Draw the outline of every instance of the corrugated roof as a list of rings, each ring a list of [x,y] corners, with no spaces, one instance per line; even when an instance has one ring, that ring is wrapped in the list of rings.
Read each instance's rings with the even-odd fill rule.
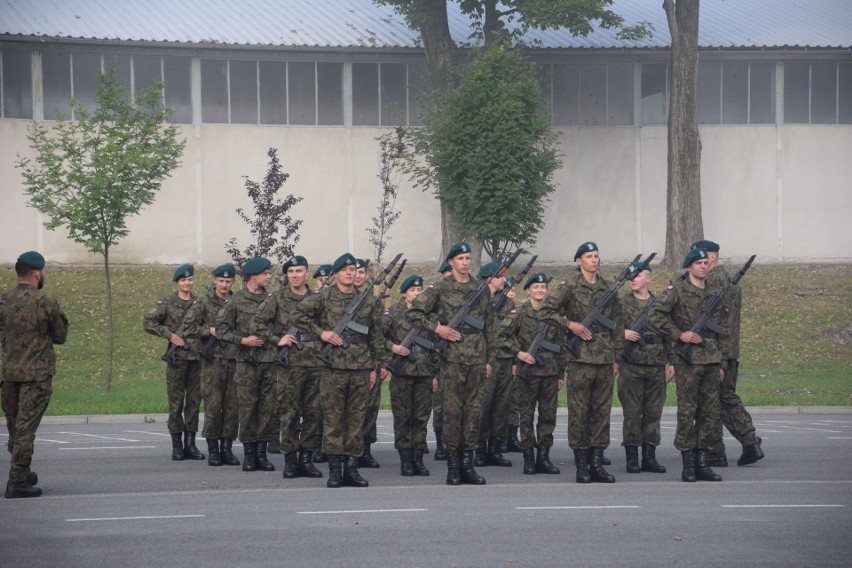
[[[417,34],[407,27],[403,18],[387,6],[379,6],[368,0],[0,0],[0,39],[11,36],[84,39],[110,41],[144,41],[202,45],[350,48],[415,48],[419,46]],[[852,0],[701,0],[700,45],[704,48],[772,48],[777,47],[852,48]],[[650,21],[655,29],[653,37],[632,41],[618,40],[615,31],[597,29],[585,37],[574,37],[567,30],[529,31],[524,39],[543,48],[666,48],[670,39],[661,0],[614,0],[613,10],[622,15],[628,24]],[[451,33],[458,42],[467,41],[472,29],[470,20],[461,14],[455,1],[449,0]]]

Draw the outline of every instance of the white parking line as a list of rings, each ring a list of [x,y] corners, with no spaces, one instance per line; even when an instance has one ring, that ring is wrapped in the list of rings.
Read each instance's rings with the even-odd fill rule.
[[[88,518],[84,518],[66,519],[66,522],[76,522],[99,521],[111,521],[134,520],[165,519],[201,518],[205,517],[207,515],[199,514],[191,514],[189,515],[173,515],[151,516],[116,517]]]
[[[115,437],[116,436],[109,436],[89,434],[74,432],[55,432],[59,434],[77,436],[115,441],[132,442],[138,442],[139,440]]]
[[[844,508],[846,505],[836,504],[790,504],[786,505],[779,504],[775,505],[722,505],[723,508]]]
[[[123,432],[130,433],[134,433],[158,436],[170,438],[171,434],[167,433],[155,432],[142,431],[132,430],[123,430]]]
[[[428,511],[428,509],[377,509],[373,510],[349,510],[327,511],[303,511],[297,512],[297,514],[306,515],[333,514],[367,513],[386,513],[409,512],[421,512]]]
[[[150,448],[154,448],[157,446],[151,446],[147,445],[143,446],[135,445],[137,446],[108,446],[86,447],[68,447],[58,448],[63,451],[66,450],[103,450],[126,449],[135,449]]]
[[[613,506],[551,506],[529,507],[515,507],[516,510],[551,510],[574,509],[639,509],[641,506],[618,505]]]

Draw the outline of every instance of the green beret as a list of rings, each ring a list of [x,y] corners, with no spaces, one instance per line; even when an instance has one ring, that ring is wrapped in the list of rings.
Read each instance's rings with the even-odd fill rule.
[[[190,277],[194,275],[194,267],[190,264],[184,264],[179,267],[173,274],[173,281],[177,281],[183,278]]]
[[[630,273],[633,273],[637,271],[641,268],[644,263],[643,261],[638,261],[630,263],[629,267],[630,269]],[[646,270],[650,272],[652,270],[650,264],[648,266],[643,269]]]
[[[699,240],[691,245],[690,249],[696,249],[700,248],[710,252],[718,253],[720,249],[719,244],[709,240]]]
[[[448,271],[452,271],[452,267],[449,265],[448,261],[444,260],[441,264],[439,268],[438,272],[442,274]]]
[[[312,278],[326,277],[332,274],[332,265],[328,264],[324,264],[319,266],[313,274]]]
[[[404,280],[400,287],[400,292],[403,293],[407,291],[411,287],[423,287],[423,280],[421,276],[417,275],[411,275]]]
[[[347,252],[336,259],[332,267],[332,272],[336,273],[342,269],[347,266],[356,266],[356,259],[352,254]]]
[[[682,264],[682,268],[686,268],[696,261],[704,259],[707,259],[707,251],[702,248],[694,248],[688,252]]]
[[[446,262],[447,261],[456,256],[465,253],[472,253],[470,245],[465,242],[460,242],[452,245],[449,250],[445,258]]]
[[[245,263],[242,271],[244,276],[248,276],[257,275],[262,273],[270,268],[272,264],[270,260],[262,257],[254,257]]]
[[[596,243],[589,241],[584,243],[579,246],[575,253],[574,259],[575,261],[579,258],[585,253],[592,251],[599,251],[598,247]]]
[[[287,260],[286,262],[282,264],[282,272],[285,273],[287,272],[288,268],[301,266],[308,267],[308,263],[307,259],[303,256],[297,255]]]
[[[502,267],[502,262],[493,261],[481,266],[478,274],[480,278],[486,278],[494,276]]]
[[[543,283],[548,284],[550,279],[542,272],[538,272],[529,276],[524,286],[524,291],[528,288],[533,284],[539,283]]]
[[[35,251],[29,251],[20,255],[16,260],[36,270],[42,270],[45,264],[45,260],[43,256],[39,253]]]
[[[214,269],[211,273],[214,277],[227,278],[235,278],[236,270],[234,266],[230,263],[226,263],[219,266]]]
[[[368,265],[368,261],[364,260],[365,259],[356,258],[355,261],[355,265],[356,269],[361,268],[366,268]]]

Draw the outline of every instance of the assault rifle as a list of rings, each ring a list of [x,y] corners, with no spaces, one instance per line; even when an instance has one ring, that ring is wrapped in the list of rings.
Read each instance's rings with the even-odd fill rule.
[[[348,347],[349,343],[343,332],[346,329],[365,336],[369,334],[369,329],[365,326],[353,321],[353,318],[361,306],[368,296],[372,297],[372,291],[375,286],[381,285],[402,257],[402,253],[400,253],[389,263],[377,277],[373,278],[367,286],[360,292],[356,295],[347,307],[345,312],[332,331],[343,339],[343,348]],[[331,367],[331,354],[335,345],[328,343],[320,350],[317,356],[327,367]]]
[[[468,295],[464,303],[446,325],[457,332],[462,323],[481,331],[484,327],[484,322],[470,316],[469,314],[471,310],[479,301],[481,297],[488,288],[488,279],[484,278],[474,292]],[[521,249],[517,249],[510,258],[503,262],[501,267],[493,277],[496,278],[502,277],[508,269],[521,253]],[[436,345],[436,351],[443,357],[449,341],[445,339],[441,339]]]
[[[656,253],[652,253],[645,260],[639,268],[633,267],[633,263],[638,262],[642,255],[637,255],[634,259],[622,272],[615,280],[614,284],[605,293],[580,323],[592,332],[596,331],[597,323],[610,330],[615,329],[615,323],[611,320],[603,315],[604,312],[612,301],[616,299],[619,288],[628,280],[631,280],[640,273],[648,268]],[[566,347],[575,358],[579,356],[579,349],[581,338],[575,335],[568,340]]]
[[[205,361],[209,363],[212,362],[213,358],[212,352],[217,340],[216,336],[210,336],[207,341],[199,352],[199,356]]]
[[[395,374],[400,372],[403,359],[407,359],[413,362],[417,359],[417,347],[430,351],[435,349],[435,345],[430,341],[420,335],[420,329],[413,326],[399,345],[409,350],[410,354],[406,357],[398,354],[394,354],[386,369]]]
[[[538,353],[543,349],[555,353],[560,352],[560,346],[545,339],[550,327],[547,323],[541,322],[537,333],[526,352],[536,359],[536,365],[540,365],[538,358]],[[516,376],[525,379],[529,378],[533,365],[523,362],[521,366],[517,369]]]
[[[638,318],[629,326],[629,330],[640,334],[640,338],[636,341],[626,341],[623,348],[622,355],[625,360],[628,360],[633,349],[636,345],[641,346],[645,346],[645,341],[641,335],[644,328],[648,325],[650,314],[656,302],[660,299],[661,295],[657,295],[649,302],[640,314]]]
[[[404,258],[397,268],[387,281],[383,285],[384,289],[376,296],[376,301],[377,303],[382,301],[386,298],[391,296],[388,292],[393,287],[395,283],[398,279],[408,260]]]
[[[176,352],[179,347],[171,342],[167,350],[161,358],[164,361],[171,367],[177,367]],[[174,333],[181,339],[184,340],[184,344],[182,348],[189,351],[189,346],[186,342],[184,336],[186,324],[186,316],[189,311],[188,307],[177,329]],[[198,300],[196,299],[190,307],[191,308]]]
[[[519,282],[523,285],[523,280],[530,271],[538,256],[534,255],[529,261],[522,271],[515,277],[514,283],[510,286],[505,286],[503,290],[499,291],[495,296],[492,302],[492,306],[497,313],[503,308],[508,298],[508,292],[511,291],[515,284]]]
[[[291,346],[285,345],[280,348],[275,360],[275,363],[282,367],[287,368],[289,367],[289,354]],[[302,340],[302,334],[296,326],[292,326],[287,330],[285,335],[293,335],[296,339],[295,347],[299,350],[304,349],[304,343]]]
[[[757,256],[753,254],[740,270],[730,279],[721,286],[710,299],[699,317],[690,329],[694,333],[701,335],[707,330],[720,335],[724,334],[724,328],[711,320],[711,316],[722,300],[729,287],[738,283],[748,270]],[[691,352],[694,344],[681,342],[679,340],[679,345],[676,349],[676,353],[688,364],[691,364]]]

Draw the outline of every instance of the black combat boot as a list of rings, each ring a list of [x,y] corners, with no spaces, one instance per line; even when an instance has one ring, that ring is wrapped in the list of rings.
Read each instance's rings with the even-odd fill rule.
[[[437,461],[446,461],[448,458],[448,454],[444,449],[442,445],[442,431],[435,431],[436,443],[436,450],[433,458]]]
[[[208,449],[208,465],[213,466],[221,466],[223,462],[222,463],[222,459],[219,447],[219,440],[214,438],[206,438],[207,445]]]
[[[336,455],[328,456],[329,472],[329,476],[327,482],[327,488],[338,488],[342,486],[341,461],[341,456]]]
[[[446,481],[446,484],[454,486],[461,485],[460,468],[460,456],[458,451],[449,451],[447,454],[447,465],[448,469]]]
[[[574,454],[576,469],[576,482],[584,484],[591,483],[591,476],[589,468],[588,451],[587,449],[574,449]]]
[[[682,451],[683,468],[682,473],[682,481],[687,482],[696,482],[695,463],[695,454],[693,450]]]
[[[257,471],[257,461],[256,457],[258,444],[255,442],[243,442],[244,454],[244,458],[242,466],[242,471],[250,472],[253,471]]]
[[[708,466],[713,467],[728,467],[728,462],[725,450],[718,452],[710,451],[708,454]]]
[[[697,457],[695,465],[695,475],[698,481],[722,481],[721,476],[713,471],[709,466],[707,462],[709,454],[709,451],[705,449],[699,449],[697,453]]]
[[[260,441],[256,443],[256,455],[257,469],[264,471],[275,471],[275,466],[267,459],[267,442]]]
[[[429,476],[430,474],[429,470],[426,467],[423,462],[424,449],[413,449],[412,460],[415,476]]]
[[[400,474],[403,476],[414,476],[415,474],[413,463],[413,452],[411,448],[400,448],[398,450],[400,457]]]
[[[638,454],[638,446],[632,445],[625,445],[626,463],[626,473],[640,473],[641,471]]]
[[[492,439],[489,444],[486,460],[486,465],[504,467],[512,467],[512,462],[503,456],[499,449],[499,441]]]
[[[604,455],[602,453],[601,460],[601,465],[607,466],[612,464],[611,460]]]
[[[372,456],[371,451],[371,444],[365,444],[364,448],[363,453],[359,459],[358,457],[358,465],[361,467],[373,469],[380,468],[379,462]]]
[[[285,461],[282,473],[283,478],[288,479],[296,478],[299,476],[298,459],[297,451],[285,453],[284,457]]]
[[[474,454],[472,465],[476,467],[485,467],[487,464],[487,443],[484,441],[480,441],[478,444]]]
[[[549,454],[550,446],[539,446],[536,461],[535,468],[538,473],[551,474],[560,474],[560,470],[549,460]]]
[[[518,436],[519,426],[509,426],[508,430],[507,449],[508,452],[521,452],[523,451],[519,444],[520,444]]]
[[[524,459],[523,469],[523,473],[528,475],[532,475],[536,474],[536,467],[535,450],[532,448],[522,449],[523,460]]]
[[[172,460],[180,461],[184,460],[184,452],[181,432],[171,432],[172,446]]]
[[[756,437],[756,442],[753,444],[743,446],[743,452],[737,463],[738,466],[742,466],[752,464],[763,458],[764,454],[761,447],[762,441],[761,437]]]
[[[467,450],[462,453],[461,468],[461,477],[462,483],[477,485],[482,485],[486,484],[486,480],[478,474],[474,468],[474,460],[473,456],[474,452],[471,450]]]
[[[603,468],[603,453],[604,449],[600,447],[595,447],[591,449],[591,461],[590,470],[592,481],[602,483],[614,483],[616,479]]]
[[[27,483],[32,486],[36,486],[37,485],[39,480],[38,476],[35,471],[30,471],[27,475],[25,479],[26,483]]]
[[[312,462],[312,451],[305,448],[299,450],[298,466],[299,474],[300,476],[312,478],[322,478],[323,475],[321,471],[316,468]]]
[[[328,461],[328,457],[325,452],[322,451],[322,443],[323,439],[321,435],[316,437],[316,448],[313,453],[313,457],[312,459],[313,463],[324,463]]]
[[[664,466],[657,462],[655,455],[655,446],[646,442],[642,444],[642,456],[641,469],[642,471],[658,473],[665,473],[666,469]]]
[[[280,454],[281,452],[280,439],[275,439],[267,442],[267,452],[271,454]]]
[[[360,474],[358,470],[360,459],[354,456],[345,457],[345,461],[343,475],[343,485],[355,487],[368,487],[369,483]]]
[[[233,466],[240,466],[240,461],[234,456],[232,448],[233,440],[229,438],[220,438],[221,453],[221,457],[223,464]]]
[[[26,480],[21,482],[15,482],[8,480],[5,492],[5,498],[9,499],[24,498],[32,498],[42,496],[42,489],[29,484]]]
[[[199,451],[195,445],[195,439],[196,433],[187,431],[184,434],[184,455],[186,459],[199,460],[204,460],[205,456]]]

